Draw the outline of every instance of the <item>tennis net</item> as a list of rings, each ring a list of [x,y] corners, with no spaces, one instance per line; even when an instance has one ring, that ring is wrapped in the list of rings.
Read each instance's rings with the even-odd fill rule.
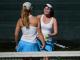
[[[0,60],[24,60],[21,58],[28,57],[34,57],[32,58],[37,57],[41,58],[39,59],[42,60],[43,60],[42,57],[50,57],[50,60],[80,60],[80,51],[57,51],[51,52],[47,52],[41,51],[43,52],[0,52]]]

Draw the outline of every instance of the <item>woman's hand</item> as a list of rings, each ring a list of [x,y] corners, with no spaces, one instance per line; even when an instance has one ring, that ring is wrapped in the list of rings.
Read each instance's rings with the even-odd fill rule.
[[[48,34],[48,37],[53,37],[53,34]]]
[[[45,44],[42,44],[41,48],[43,49],[45,46]]]

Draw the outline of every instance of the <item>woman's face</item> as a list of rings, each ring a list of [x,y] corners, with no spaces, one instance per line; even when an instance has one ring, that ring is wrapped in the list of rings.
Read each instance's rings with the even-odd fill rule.
[[[45,15],[49,15],[51,10],[50,9],[48,6],[45,6],[44,9],[44,13]]]

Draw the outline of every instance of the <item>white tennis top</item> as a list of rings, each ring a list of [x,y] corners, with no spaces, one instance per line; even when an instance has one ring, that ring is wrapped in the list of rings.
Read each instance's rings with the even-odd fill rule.
[[[46,39],[46,35],[50,34],[51,33],[53,21],[54,21],[53,18],[51,18],[49,23],[44,23],[43,20],[43,16],[45,15],[42,15],[40,20],[41,22],[41,29],[45,39]],[[51,38],[47,39],[50,40],[51,40]]]
[[[28,28],[27,29],[24,25],[21,29],[22,31],[22,35],[21,40],[28,42],[35,43],[36,43],[36,39],[37,40],[36,38],[37,34],[37,30],[36,32],[37,28],[33,26],[31,26]]]

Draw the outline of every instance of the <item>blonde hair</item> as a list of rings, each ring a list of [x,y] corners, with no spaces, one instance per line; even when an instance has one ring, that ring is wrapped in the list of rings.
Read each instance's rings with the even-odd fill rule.
[[[26,26],[26,28],[29,28],[29,15],[30,11],[26,9],[22,9],[21,14],[21,18],[23,18],[22,22],[23,26]]]

